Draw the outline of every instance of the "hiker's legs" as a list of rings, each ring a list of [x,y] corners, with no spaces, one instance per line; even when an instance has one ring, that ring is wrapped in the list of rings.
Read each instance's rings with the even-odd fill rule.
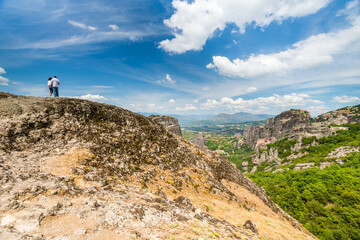
[[[58,88],[59,87],[53,87],[54,93],[54,97],[59,97]]]

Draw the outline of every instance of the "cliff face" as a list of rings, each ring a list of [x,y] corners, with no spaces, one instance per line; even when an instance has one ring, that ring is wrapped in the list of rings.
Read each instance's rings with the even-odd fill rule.
[[[318,138],[332,134],[332,133],[343,128],[328,126],[335,122],[331,120],[321,122],[311,123],[311,118],[309,112],[302,110],[295,109],[287,111],[283,112],[274,118],[267,119],[265,126],[256,126],[252,128],[246,127],[244,131],[244,138],[247,144],[251,145],[255,149],[261,149],[265,147],[267,143],[272,143],[287,137],[290,139],[296,139],[300,137],[309,137],[314,136]]]
[[[274,142],[287,136],[294,138],[306,134],[310,130],[316,133],[316,129],[311,128],[311,118],[309,112],[302,110],[293,109],[288,111],[283,112],[275,117],[267,119],[265,126],[256,126],[252,128],[248,127],[244,130],[244,138],[247,144],[251,145],[254,148],[260,148],[266,145],[267,143]]]
[[[117,107],[78,99],[23,97],[0,92],[0,198],[0,239],[162,239],[212,238],[229,239],[239,238],[244,239],[282,238],[291,239],[313,239],[312,235],[286,213],[270,200],[264,191],[243,175],[228,161],[209,150],[201,148],[165,130],[163,126],[148,118]]]
[[[341,124],[355,123],[360,121],[360,105],[355,105],[357,106],[352,106],[343,108],[333,111],[328,112],[320,115],[314,119],[318,122],[327,122],[330,124],[343,125]]]
[[[152,115],[148,117],[156,122],[161,124],[162,125],[169,131],[177,135],[182,137],[181,127],[180,126],[177,119],[173,117],[169,116],[158,116]]]

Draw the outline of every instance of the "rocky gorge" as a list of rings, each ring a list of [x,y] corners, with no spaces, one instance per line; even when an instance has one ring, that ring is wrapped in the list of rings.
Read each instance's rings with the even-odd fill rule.
[[[195,145],[168,130],[155,119],[148,118],[118,107],[84,100],[65,98],[24,97],[0,92],[0,239],[175,239],[317,239],[300,224],[269,199],[265,191],[242,174],[233,164],[210,150]]]

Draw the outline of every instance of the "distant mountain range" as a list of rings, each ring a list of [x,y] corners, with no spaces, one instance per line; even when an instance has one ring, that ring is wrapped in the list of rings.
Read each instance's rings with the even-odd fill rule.
[[[166,116],[171,116],[177,119],[178,119],[180,125],[186,125],[190,123],[195,121],[202,120],[210,118],[215,117],[215,115],[211,115],[207,114],[203,115],[183,115],[173,114],[169,114]],[[164,116],[164,114],[153,113],[143,112],[137,112],[137,113],[145,116],[156,115]]]
[[[216,115],[186,115],[170,114],[168,115],[178,119],[179,123],[182,127],[185,126],[196,126],[215,125],[219,124],[240,123],[264,120],[268,118],[274,117],[274,115],[262,114],[254,114],[243,112],[237,112],[239,113],[229,114],[223,113]],[[141,112],[137,112],[140,114],[145,116],[156,115],[161,115],[163,114]]]
[[[239,113],[230,114],[222,113],[213,117],[207,119],[199,120],[185,124],[187,125],[196,126],[215,125],[219,124],[240,123],[264,120],[268,118],[274,117],[273,115],[263,114],[254,114],[243,112],[237,112]]]

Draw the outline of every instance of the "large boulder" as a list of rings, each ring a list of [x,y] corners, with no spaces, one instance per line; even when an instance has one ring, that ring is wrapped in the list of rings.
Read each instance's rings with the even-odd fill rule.
[[[162,125],[169,131],[179,136],[182,136],[182,132],[179,124],[177,119],[173,117],[169,116],[158,116],[152,115],[148,117],[156,122],[160,123]]]

